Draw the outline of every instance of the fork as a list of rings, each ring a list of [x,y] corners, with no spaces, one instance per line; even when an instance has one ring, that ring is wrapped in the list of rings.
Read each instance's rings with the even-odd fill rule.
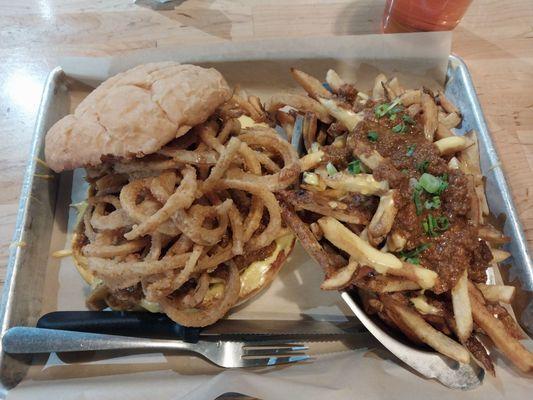
[[[16,354],[113,350],[138,350],[148,352],[166,351],[171,350],[195,352],[221,367],[230,368],[271,366],[279,364],[293,363],[307,360],[311,357],[303,353],[309,348],[303,344],[281,343],[275,343],[271,341],[263,341],[243,342],[222,340],[214,341],[199,341],[195,343],[191,343],[175,340],[148,339],[142,338],[47,329],[28,327],[14,327],[7,330],[2,339],[3,350],[7,353]]]

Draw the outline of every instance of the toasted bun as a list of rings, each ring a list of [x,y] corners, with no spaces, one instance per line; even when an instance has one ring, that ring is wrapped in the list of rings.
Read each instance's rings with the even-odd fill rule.
[[[276,257],[271,256],[264,267],[258,269],[256,273],[252,272],[253,276],[246,276],[247,272],[250,273],[250,268],[255,268],[253,264],[241,271],[241,290],[239,298],[234,307],[239,305],[249,300],[257,295],[271,284],[281,269],[293,249],[295,242],[295,238],[292,234],[289,239],[287,237],[282,246],[278,245],[275,251],[279,251]],[[89,285],[93,284],[95,277],[92,272],[88,269],[87,259],[82,253],[82,248],[86,239],[83,231],[84,225],[82,220],[74,232],[72,240],[72,247],[75,266],[82,277]],[[206,296],[201,306],[207,308],[219,298],[220,294],[215,291],[211,291],[210,295]]]
[[[207,69],[192,65],[183,65],[173,62],[164,62],[141,65],[106,80],[80,103],[73,114],[67,115],[52,126],[46,135],[45,154],[47,165],[57,172],[68,169],[101,164],[103,159],[116,158],[128,159],[154,153],[171,140],[184,134],[192,127],[205,121],[225,101],[231,97],[230,89],[221,74],[213,68]]]

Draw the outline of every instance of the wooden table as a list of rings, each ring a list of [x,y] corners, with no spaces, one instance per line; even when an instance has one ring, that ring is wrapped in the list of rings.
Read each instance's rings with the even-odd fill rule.
[[[293,0],[253,1],[174,1],[161,5],[155,1],[95,0],[0,0],[0,129],[1,133],[0,153],[0,283],[4,280],[6,263],[16,218],[19,195],[41,93],[46,76],[61,55],[108,55],[136,49],[173,45],[273,37],[291,37],[375,33],[379,30],[384,1],[370,0],[346,1]],[[475,85],[512,190],[514,199],[530,245],[533,241],[533,172],[533,7],[531,0],[475,0],[461,24],[454,32],[453,51],[465,59],[472,73]]]

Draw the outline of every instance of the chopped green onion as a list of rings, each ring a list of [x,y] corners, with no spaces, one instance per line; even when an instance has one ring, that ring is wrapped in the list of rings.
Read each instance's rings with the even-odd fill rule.
[[[347,168],[349,173],[356,175],[362,172],[362,168],[361,161],[357,159],[349,163]]]
[[[390,114],[389,118],[392,122],[393,121],[397,118],[397,114],[393,113],[394,114]]]
[[[417,185],[414,190],[413,193],[413,199],[415,206],[416,210],[416,214],[419,215],[422,213],[423,209],[422,201],[421,199],[422,189],[421,187]]]
[[[380,118],[383,117],[389,113],[396,113],[402,110],[401,109],[396,107],[401,100],[399,98],[388,104],[386,103],[376,106],[375,110],[374,110],[376,117]]]
[[[406,126],[403,122],[396,125],[392,128],[392,131],[395,133],[405,133],[406,127]]]
[[[415,124],[415,122],[412,117],[406,114],[405,113],[402,117],[403,121],[408,124],[413,125]]]
[[[406,155],[410,157],[412,157],[414,153],[416,146],[416,144],[411,144],[413,145],[408,146]]]
[[[449,219],[445,216],[439,216],[438,218],[437,216],[436,222],[438,230],[443,231],[447,230],[449,228],[450,224]]]
[[[441,200],[439,196],[433,196],[432,200],[426,200],[424,204],[425,208],[429,210],[432,209],[436,209],[440,208],[441,204]]]
[[[421,173],[426,173],[429,166],[430,163],[429,160],[425,160],[416,165],[416,169]]]
[[[326,170],[329,176],[332,176],[338,173],[338,171],[334,165],[330,162],[327,162],[329,163],[326,166]]]
[[[399,253],[400,258],[404,260],[409,263],[416,264],[420,264],[420,261],[418,256],[424,251],[431,247],[433,245],[430,243],[424,243],[412,250],[408,251],[403,251]]]
[[[369,133],[368,131],[367,137],[370,141],[375,142],[378,140],[378,133],[375,131],[370,131]]]
[[[401,173],[407,175],[409,174],[409,170],[407,169],[403,169],[402,168]]]
[[[429,214],[426,219],[422,221],[422,226],[425,233],[431,237],[439,236],[439,234],[445,231],[449,228],[450,224],[448,218],[444,216],[440,216],[436,218],[433,215]]]
[[[428,193],[434,194],[438,192],[442,185],[443,181],[439,178],[432,175],[428,173],[423,173],[419,180],[419,183],[421,187],[425,189]]]

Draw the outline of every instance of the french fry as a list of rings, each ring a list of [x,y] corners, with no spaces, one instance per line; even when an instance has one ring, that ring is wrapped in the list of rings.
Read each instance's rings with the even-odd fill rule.
[[[416,282],[410,281],[404,278],[392,276],[381,275],[377,275],[369,279],[356,279],[352,282],[358,287],[363,288],[378,293],[385,293],[405,291],[419,290],[420,286]]]
[[[342,79],[337,73],[337,72],[330,68],[327,72],[326,77],[326,81],[335,93],[338,93],[340,89],[345,83]]]
[[[515,292],[515,287],[506,285],[490,285],[478,283],[476,286],[481,292],[483,296],[488,302],[497,303],[502,302],[507,304],[511,302],[514,296]]]
[[[330,177],[324,177],[324,180],[327,186],[332,188],[349,192],[359,193],[365,195],[381,195],[386,193],[389,189],[389,185],[387,181],[376,181],[372,174],[366,174],[350,175],[343,172],[339,172]]]
[[[461,136],[452,136],[454,137],[449,137],[438,140],[434,142],[435,145],[439,151],[441,155],[448,155],[456,153],[463,150],[467,148],[474,143],[465,137]]]
[[[414,104],[420,104],[421,102],[421,94],[422,94],[421,90],[407,90],[401,95],[400,99],[402,103],[405,107],[409,107]]]
[[[302,112],[311,112],[315,113],[318,119],[324,123],[328,123],[332,122],[327,109],[317,101],[311,98],[302,95],[286,93],[287,94],[275,94],[270,100],[267,105],[267,111],[272,114],[281,108],[287,105],[296,109]]]
[[[398,210],[395,204],[394,198],[395,196],[396,190],[390,190],[380,197],[380,201],[377,209],[368,227],[368,233],[369,241],[372,245],[376,246],[383,241],[392,228]]]
[[[456,325],[456,332],[461,342],[465,342],[471,335],[473,328],[473,323],[472,312],[468,292],[468,281],[467,270],[465,270],[454,286],[451,291],[453,309]]]
[[[427,298],[423,295],[418,295],[420,296],[412,297],[409,299],[418,312],[425,315],[429,315],[442,316],[443,314],[442,310],[428,303]]]
[[[407,240],[404,236],[397,232],[394,232],[388,236],[387,240],[387,244],[389,251],[393,252],[397,252],[401,251],[405,247]]]
[[[315,142],[316,135],[317,131],[317,119],[314,113],[307,112],[304,117],[302,130],[304,142],[304,145],[307,151],[309,151],[313,142]]]
[[[301,171],[308,171],[308,170],[316,168],[322,161],[325,154],[322,150],[317,151],[312,153],[309,153],[300,159],[300,165]]]
[[[361,141],[356,141],[354,148],[354,154],[368,167],[372,170],[378,168],[379,165],[385,161],[385,160],[377,151],[372,149],[366,144]]]
[[[399,318],[419,339],[440,353],[449,357],[461,363],[468,363],[470,359],[468,351],[461,345],[439,331],[435,329],[428,323],[417,313],[405,305],[395,302],[385,302],[384,305],[393,309]]]
[[[359,265],[356,261],[350,261],[346,266],[342,267],[338,270],[331,276],[324,281],[321,285],[321,289],[326,290],[337,290],[342,289],[348,285],[349,285],[351,280]]]
[[[411,116],[413,118],[417,115],[422,111],[421,105],[419,103],[415,103],[415,104],[410,105],[406,110],[410,117]]]
[[[439,140],[444,138],[451,137],[455,136],[451,130],[443,124],[440,121],[435,132],[435,139]]]
[[[300,70],[291,67],[291,73],[293,77],[303,88],[310,96],[316,100],[320,98],[332,98],[332,93],[325,88],[319,80],[312,76]]]
[[[372,97],[375,101],[376,100],[384,99],[385,95],[384,89],[383,87],[383,83],[387,81],[387,77],[383,74],[378,74],[380,75],[377,75],[374,82],[374,86],[372,92]]]
[[[325,107],[331,116],[332,116],[344,125],[350,132],[354,130],[357,124],[363,120],[363,113],[356,113],[350,110],[339,105],[337,101],[333,99],[319,98],[320,104]]]
[[[449,114],[443,117],[442,118],[439,114],[438,122],[442,124],[449,129],[451,128],[455,128],[457,126],[461,123],[461,117],[457,114],[453,112]]]
[[[506,236],[494,227],[490,225],[486,225],[478,227],[478,237],[492,244],[504,244],[510,242],[510,238]]]
[[[346,252],[362,265],[366,265],[383,274],[390,274],[407,278],[416,282],[423,288],[429,288],[433,287],[437,279],[437,274],[433,271],[408,263],[404,263],[391,253],[384,253],[376,249],[347,228],[341,223],[335,219],[330,217],[323,217],[317,221],[324,233],[325,238],[338,248]]]
[[[472,306],[472,312],[474,321],[490,338],[494,343],[518,369],[524,372],[530,372],[533,368],[533,354],[526,349],[519,341],[511,336],[505,328],[504,324],[491,314],[480,299],[482,296],[474,285],[469,283],[469,293]]]
[[[284,130],[287,135],[288,141],[291,142],[292,140],[293,131],[295,122],[295,118],[291,115],[280,110],[279,109],[276,113],[276,119]]]
[[[437,107],[433,99],[429,94],[425,93],[421,93],[422,118],[424,129],[424,134],[427,140],[432,142],[434,137],[435,132],[438,126],[438,112]]]
[[[494,366],[490,357],[487,351],[481,342],[477,338],[475,335],[471,335],[469,339],[463,343],[464,345],[481,367],[487,371],[493,376],[495,376]]]
[[[504,261],[510,257],[511,257],[511,253],[508,252],[500,249],[492,249],[493,261],[497,263],[503,262]]]
[[[389,81],[388,84],[389,87],[392,92],[394,98],[398,97],[404,94],[405,92],[404,88],[401,86],[397,77],[395,77]]]
[[[461,115],[460,111],[459,110],[445,95],[442,91],[438,91],[438,100],[440,104],[446,112],[451,113],[456,113],[457,115]]]

